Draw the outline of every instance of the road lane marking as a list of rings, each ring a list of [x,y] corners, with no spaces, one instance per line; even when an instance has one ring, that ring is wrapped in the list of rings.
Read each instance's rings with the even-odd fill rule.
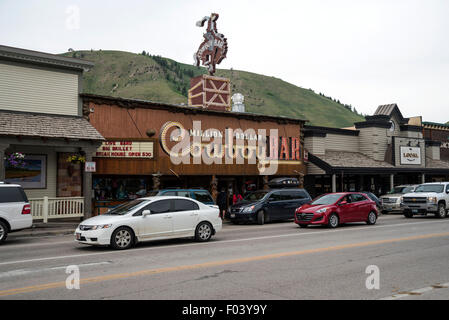
[[[0,266],[24,263],[38,262],[42,261],[57,260],[75,258],[108,255],[119,255],[130,254],[142,251],[146,251],[162,249],[197,246],[207,246],[215,244],[219,244],[250,241],[272,239],[278,238],[297,237],[312,235],[327,234],[365,230],[369,231],[377,229],[415,225],[443,223],[449,223],[449,220],[443,221],[437,220],[439,221],[409,222],[400,224],[382,225],[367,226],[346,228],[340,228],[332,230],[327,229],[322,231],[304,232],[298,231],[298,228],[293,228],[299,232],[279,235],[255,237],[239,239],[223,240],[214,241],[203,243],[191,243],[176,245],[165,245],[153,247],[137,248],[126,251],[110,251],[84,254],[80,254],[46,257],[42,258],[28,259],[13,261],[1,262]],[[73,241],[75,245],[79,245],[74,240]]]
[[[68,268],[66,267],[68,266],[59,266],[55,267],[42,268],[34,269],[20,269],[12,270],[0,273],[0,279],[5,278],[21,276],[24,276],[30,274],[43,272],[59,270]],[[100,265],[105,265],[113,263],[109,261],[105,261],[103,262],[96,262],[92,263],[78,264],[77,266],[81,268]]]
[[[85,284],[124,279],[134,277],[145,276],[163,273],[181,271],[191,270],[243,263],[244,263],[296,256],[300,255],[318,253],[371,246],[391,243],[426,239],[449,236],[449,232],[444,233],[437,233],[406,237],[363,242],[327,247],[277,253],[265,255],[224,260],[207,262],[198,264],[142,270],[136,272],[113,274],[83,279],[80,280],[80,284]],[[67,284],[64,282],[50,283],[0,291],[0,297],[26,293],[64,287]]]
[[[395,300],[407,297],[419,295],[436,290],[449,288],[449,282],[447,283],[434,285],[432,286],[414,290],[405,292],[400,292],[391,296],[380,299],[381,300]]]

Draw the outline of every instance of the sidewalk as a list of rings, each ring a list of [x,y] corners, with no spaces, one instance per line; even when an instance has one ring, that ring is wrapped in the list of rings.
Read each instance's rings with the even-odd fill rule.
[[[65,235],[74,234],[75,229],[80,223],[79,218],[71,221],[61,221],[44,223],[42,222],[33,222],[32,228],[10,233],[9,236],[19,237],[26,236],[36,236]]]

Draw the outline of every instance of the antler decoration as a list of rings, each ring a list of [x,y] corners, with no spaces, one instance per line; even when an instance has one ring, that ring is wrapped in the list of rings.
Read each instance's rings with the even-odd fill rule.
[[[208,22],[206,32],[207,33],[203,34],[204,39],[194,57],[196,66],[200,66],[200,60],[203,65],[208,68],[208,71],[210,75],[214,74],[216,70],[216,65],[220,63],[226,56],[228,48],[227,40],[222,33],[218,33],[217,29],[216,22],[219,17],[219,15],[213,12],[210,17],[206,16],[195,24],[199,27],[204,27],[206,21]]]

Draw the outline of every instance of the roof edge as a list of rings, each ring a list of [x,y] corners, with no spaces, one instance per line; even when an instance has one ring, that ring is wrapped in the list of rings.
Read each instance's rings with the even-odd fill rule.
[[[94,66],[93,62],[76,58],[66,57],[48,53],[19,48],[0,45],[0,59],[10,60],[18,62],[41,65],[72,69],[83,71],[90,69]]]
[[[250,119],[254,121],[259,121],[268,120],[280,123],[290,123],[303,125],[309,120],[302,119],[298,119],[280,116],[274,116],[261,114],[226,111],[221,111],[205,109],[184,105],[171,104],[162,102],[158,102],[152,101],[109,96],[105,96],[87,93],[83,93],[79,95],[83,100],[83,102],[95,102],[109,105],[113,104],[123,108],[134,108],[161,109],[169,110],[169,111],[182,113],[219,115],[223,116]]]

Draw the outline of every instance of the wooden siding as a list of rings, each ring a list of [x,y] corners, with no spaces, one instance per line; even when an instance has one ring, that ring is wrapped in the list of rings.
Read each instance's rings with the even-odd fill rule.
[[[175,121],[181,123],[187,130],[192,129],[192,122],[200,119],[202,131],[213,128],[223,132],[226,128],[247,130],[252,127],[257,133],[257,129],[265,129],[269,135],[270,129],[278,129],[279,136],[300,138],[301,125],[279,123],[275,121],[254,121],[246,119],[233,118],[216,115],[209,115],[140,108],[136,104],[136,108],[125,108],[113,105],[103,105],[90,102],[88,107],[94,109],[94,113],[90,114],[90,123],[107,139],[126,139],[130,140],[148,138],[146,132],[153,129],[155,133],[154,138],[159,139],[161,127],[167,122]],[[162,149],[158,140],[155,144],[156,156],[154,160],[138,159],[124,159],[94,158],[97,163],[96,174],[137,175],[149,175],[159,172],[165,175],[178,176],[185,175],[259,175],[257,164],[213,164],[209,165],[201,164],[184,164],[174,165],[171,161],[169,156]],[[297,175],[297,171],[306,173],[306,168],[302,160],[300,163],[286,162],[279,164],[277,175]],[[301,149],[301,159],[303,159],[303,153]]]
[[[440,147],[436,146],[429,146],[431,147],[426,147],[426,156],[433,160],[441,160],[440,153]]]
[[[325,138],[323,137],[306,137],[305,139],[304,146],[308,151],[310,153],[314,155],[324,155],[325,153],[325,145],[326,147]]]
[[[0,63],[0,109],[14,111],[19,111],[56,114],[69,115],[79,115],[78,75],[73,73],[60,72]]]
[[[308,163],[307,166],[307,174],[312,175],[318,175],[325,174],[325,171],[315,165],[311,163]]]
[[[370,127],[368,128],[361,128],[359,136],[360,138],[360,152],[375,160],[384,161],[388,145],[387,129],[383,128]]]
[[[326,138],[325,139],[325,149],[328,150],[346,151],[351,152],[358,152],[360,151],[359,146],[359,137],[357,136],[353,136],[333,134],[327,134]]]

